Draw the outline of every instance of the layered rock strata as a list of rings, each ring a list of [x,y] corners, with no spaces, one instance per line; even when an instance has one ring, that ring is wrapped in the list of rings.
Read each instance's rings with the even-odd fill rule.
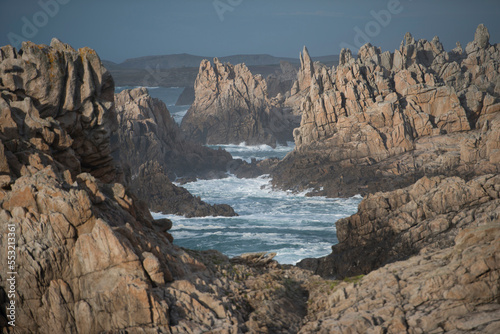
[[[132,90],[125,90],[115,95],[115,106],[118,123],[118,131],[112,135],[111,141],[115,149],[114,156],[122,165],[127,175],[132,180],[130,184],[134,192],[147,202],[152,211],[159,212],[184,215],[188,217],[201,216],[232,216],[236,215],[233,209],[227,205],[210,205],[193,196],[185,189],[172,184],[171,178],[182,177],[200,177],[209,178],[226,176],[226,172],[232,161],[232,157],[228,152],[221,150],[213,150],[192,142],[185,140],[178,125],[177,125],[163,102],[150,96],[146,88],[137,88]]]
[[[244,142],[248,145],[266,144],[275,147],[278,141],[284,143],[292,139],[293,128],[298,124],[298,119],[282,108],[279,101],[268,97],[266,81],[259,75],[253,75],[244,64],[232,65],[228,63],[223,64],[215,57],[213,65],[207,60],[202,61],[194,87],[196,99],[182,121],[181,127],[189,139],[205,144],[239,144]]]
[[[423,175],[458,175],[468,177],[499,171],[499,146],[500,76],[499,71],[500,45],[489,45],[489,32],[480,24],[474,39],[464,51],[460,46],[447,53],[437,37],[430,41],[422,40],[416,41],[410,34],[406,35],[398,51],[382,53],[380,49],[368,44],[361,48],[357,58],[353,58],[349,50],[342,50],[338,67],[330,68],[312,63],[306,49],[301,57],[301,69],[288,102],[298,106],[302,117],[301,126],[294,131],[296,149],[283,160],[273,174],[274,184],[280,187],[300,190],[314,188],[316,193],[331,196],[349,196],[399,188],[413,183]]]

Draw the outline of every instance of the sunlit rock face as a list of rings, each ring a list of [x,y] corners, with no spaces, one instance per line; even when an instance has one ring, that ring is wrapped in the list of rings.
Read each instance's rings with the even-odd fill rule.
[[[498,134],[500,103],[500,45],[489,45],[489,31],[480,24],[473,41],[468,44],[465,51],[460,46],[447,53],[437,37],[430,41],[416,40],[407,32],[399,49],[393,53],[385,52],[369,44],[362,47],[355,59],[345,48],[341,51],[339,67],[328,68],[318,63],[313,64],[305,48],[297,81],[286,104],[294,104],[302,115],[301,127],[294,130],[296,149],[280,165],[274,174],[275,185],[286,188],[325,188],[321,193],[333,196],[349,196],[354,194],[393,189],[410,184],[423,175],[479,175],[490,172],[497,172],[499,168]]]
[[[215,58],[213,65],[207,60],[202,61],[195,84],[195,100],[182,121],[181,128],[189,139],[205,144],[239,144],[244,142],[248,145],[256,145],[265,144],[275,147],[278,142],[284,143],[293,139],[292,134],[293,128],[298,125],[298,118],[290,114],[289,110],[283,108],[278,98],[269,98],[266,81],[259,75],[253,75],[244,64],[232,65],[228,63],[224,64]]]

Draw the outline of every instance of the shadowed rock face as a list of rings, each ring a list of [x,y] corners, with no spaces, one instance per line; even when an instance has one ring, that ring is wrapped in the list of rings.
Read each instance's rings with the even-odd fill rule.
[[[183,119],[181,127],[189,139],[205,144],[238,144],[244,142],[248,145],[266,144],[274,147],[278,141],[283,143],[292,138],[292,130],[298,124],[296,119],[287,112],[283,111],[278,100],[268,98],[266,81],[259,75],[254,76],[244,64],[233,65],[220,63],[216,58],[213,65],[207,60],[202,61],[195,84],[195,101]]]
[[[28,43],[18,52],[10,46],[3,47],[0,52],[1,62],[0,66],[2,93],[1,105],[2,115],[0,125],[0,131],[11,139],[8,145],[18,145],[10,151],[21,151],[23,140],[42,153],[51,155],[57,161],[68,167],[73,177],[82,172],[90,172],[93,176],[106,182],[114,180],[116,176],[116,170],[110,154],[109,135],[116,127],[116,120],[113,109],[114,83],[109,73],[103,68],[95,51],[85,48],[76,51],[69,46],[54,39],[51,48]],[[16,160],[23,159],[19,154]]]
[[[115,105],[118,123],[118,129],[112,137],[111,141],[115,149],[114,156],[124,166],[126,173],[131,179],[130,185],[134,192],[147,202],[152,211],[157,212],[185,215],[189,217],[200,216],[232,216],[236,215],[233,209],[227,205],[210,205],[193,196],[185,189],[171,183],[170,178],[186,176],[195,176],[204,178],[225,177],[226,172],[232,161],[232,157],[228,152],[221,150],[213,150],[186,140],[163,102],[150,96],[146,88],[138,88],[131,90],[125,90],[115,96]]]
[[[147,161],[158,161],[166,169],[169,177],[186,177],[194,176],[205,178],[224,176],[232,159],[230,154],[223,150],[213,150],[188,140],[184,136],[163,102],[150,96],[146,88],[137,88],[132,90],[125,90],[115,96],[115,105],[119,127],[117,133],[111,140],[117,147],[120,160],[131,168],[133,174],[137,173],[140,166]]]
[[[306,48],[301,58],[301,66],[296,84],[285,104],[297,106],[302,114],[301,126],[294,131],[296,149],[283,160],[273,174],[274,184],[280,187],[301,190],[314,187],[318,194],[333,196],[349,196],[396,188],[409,185],[424,175],[478,175],[499,171],[499,145],[500,75],[499,71],[500,45],[489,45],[489,32],[481,24],[476,33],[475,40],[468,44],[465,53],[460,46],[447,53],[437,37],[431,41],[417,40],[407,33],[400,48],[391,54],[368,44],[361,48],[355,60],[349,50],[342,50],[339,66],[331,69],[311,61]]]
[[[483,225],[500,223],[500,175],[485,175],[473,179],[467,182],[457,177],[446,178],[442,176],[429,178],[425,177],[409,187],[385,193],[377,193],[366,197],[359,205],[358,213],[348,218],[339,220],[336,225],[339,244],[332,246],[333,253],[325,258],[304,260],[298,265],[308,268],[325,277],[342,277],[366,274],[388,263],[409,258],[422,250],[428,252],[453,246],[455,237],[460,230]]]

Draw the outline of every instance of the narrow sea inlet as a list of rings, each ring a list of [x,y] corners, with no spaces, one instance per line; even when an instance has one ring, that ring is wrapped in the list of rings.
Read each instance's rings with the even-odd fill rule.
[[[197,250],[215,249],[231,257],[250,252],[277,252],[276,260],[283,264],[294,264],[304,258],[327,256],[331,251],[331,246],[337,243],[335,224],[337,220],[355,213],[361,200],[360,196],[344,199],[336,199],[320,197],[306,197],[304,192],[296,194],[289,192],[272,190],[269,177],[265,176],[253,179],[240,179],[230,174],[226,179],[200,180],[182,185],[194,195],[199,196],[204,201],[211,204],[230,204],[239,215],[238,217],[218,217],[186,218],[181,216],[152,213],[155,218],[170,218],[173,222],[173,227],[170,231],[174,237],[174,243],[180,246]],[[261,160],[274,157],[282,158],[295,147],[291,141],[287,146],[282,145],[275,148],[265,145],[247,146],[243,143],[232,145],[214,145],[209,147],[216,149],[220,147],[231,153],[234,158],[249,162],[253,159]],[[158,98],[164,102],[177,123],[180,123],[190,106],[174,106],[177,99],[182,92],[183,88],[148,87],[151,96]],[[117,87],[117,92],[134,87]]]
[[[172,215],[152,214],[156,218],[170,218],[173,222],[172,234],[175,238],[174,243],[180,246],[197,250],[215,249],[231,257],[250,252],[277,252],[276,260],[283,264],[294,264],[304,258],[326,256],[331,252],[331,246],[337,242],[335,223],[338,219],[354,214],[361,200],[361,196],[345,199],[335,199],[319,197],[306,197],[304,193],[294,194],[290,192],[272,190],[267,176],[251,179],[240,179],[231,175],[225,179],[209,180],[201,180],[182,185],[194,195],[200,196],[203,200],[211,204],[219,204],[223,203],[231,205],[239,215],[238,217],[216,217],[188,218]],[[294,147],[278,146],[275,150],[268,146],[226,145],[222,147],[235,156],[244,159],[274,157],[282,157]]]

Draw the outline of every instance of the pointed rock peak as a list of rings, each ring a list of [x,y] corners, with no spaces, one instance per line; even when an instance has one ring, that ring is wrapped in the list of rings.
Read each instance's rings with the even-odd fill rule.
[[[482,24],[480,24],[477,28],[475,33],[474,42],[481,48],[485,48],[490,45],[489,44],[489,40],[490,36],[488,29]]]
[[[52,38],[50,45],[52,47],[55,49],[63,51],[64,50],[72,52],[75,52],[74,48],[72,47],[68,44],[64,43],[57,38]]]
[[[339,60],[339,65],[344,65],[348,63],[353,57],[352,58],[352,53],[350,49],[342,48],[340,53]]]
[[[217,57],[213,58],[213,60],[214,64],[218,64],[221,63]]]
[[[413,36],[412,36],[410,32],[407,32],[404,37],[403,41],[401,43],[401,47],[410,45],[415,44],[415,40]]]
[[[312,69],[313,64],[309,54],[308,50],[306,46],[303,47],[303,52],[300,54],[301,68],[305,68]]]
[[[304,46],[303,49],[303,55],[304,59],[310,59],[310,56],[308,50],[306,46]]]
[[[432,40],[431,42],[434,46],[439,52],[443,52],[444,51],[444,47],[440,41],[439,37],[437,36],[435,36]]]

